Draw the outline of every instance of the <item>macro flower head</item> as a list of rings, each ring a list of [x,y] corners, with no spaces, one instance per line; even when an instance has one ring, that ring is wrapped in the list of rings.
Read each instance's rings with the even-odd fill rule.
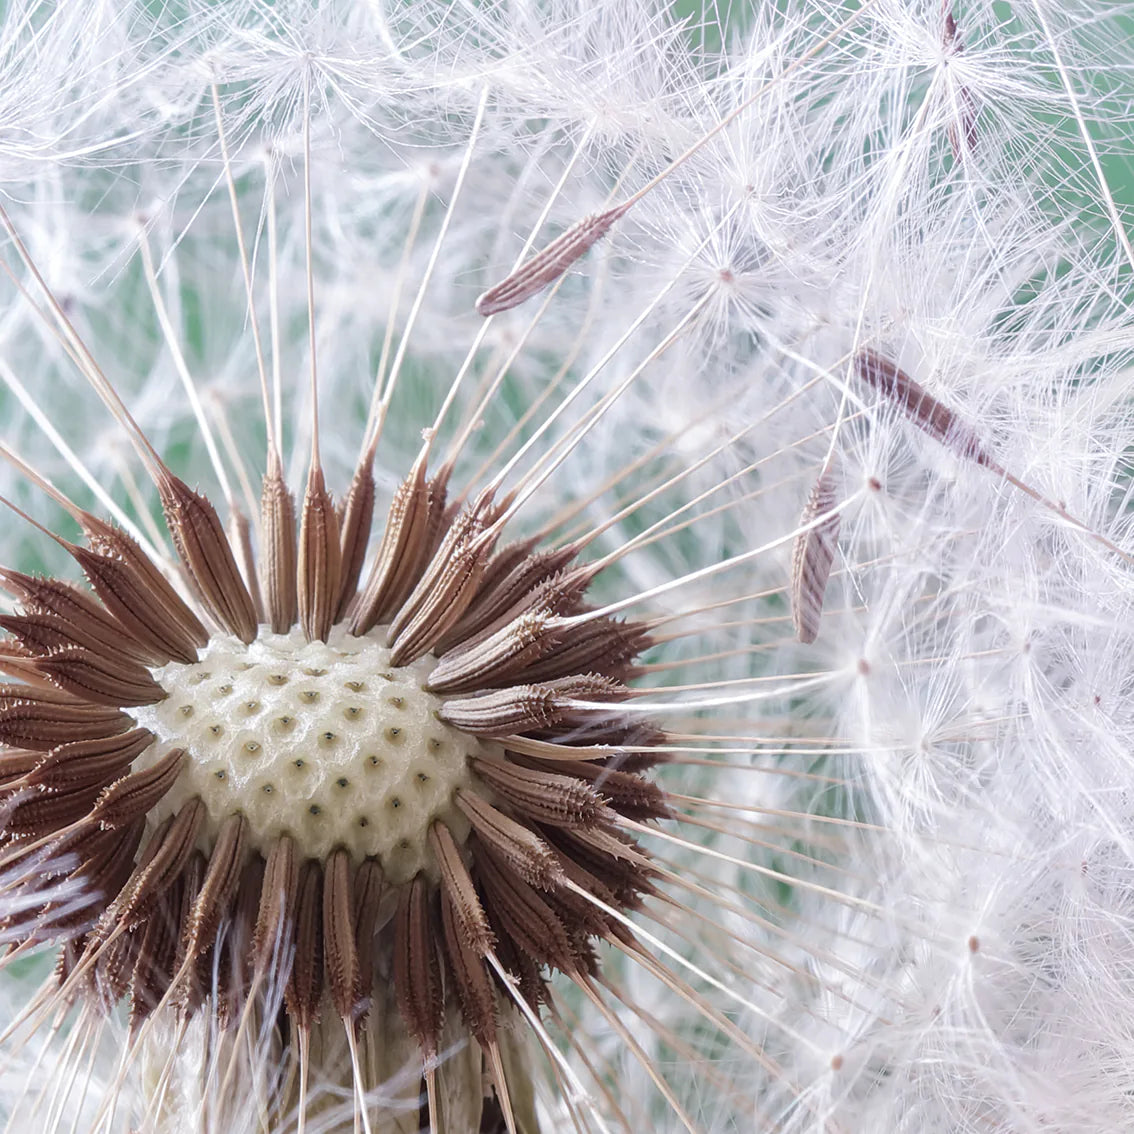
[[[0,940],[8,945],[2,1105],[10,1123],[54,1130],[358,1131],[1115,1129],[1129,1114],[1119,1063],[1127,1005],[1107,960],[1124,929],[1129,816],[1125,804],[1130,574],[1126,294],[1133,262],[1106,161],[1123,98],[1096,80],[1115,28],[1100,7],[864,3],[828,11],[791,3],[695,28],[664,5],[225,3],[10,5],[0,41],[6,297],[0,340],[6,472],[0,713]],[[1092,1033],[1101,973],[1113,987],[1113,1021]]]

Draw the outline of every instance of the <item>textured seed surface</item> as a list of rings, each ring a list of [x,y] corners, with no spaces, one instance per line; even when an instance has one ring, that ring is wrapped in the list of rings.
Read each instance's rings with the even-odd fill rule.
[[[422,689],[436,660],[428,657],[397,668],[391,663],[383,626],[356,638],[335,627],[328,640],[307,642],[298,627],[285,635],[264,632],[248,646],[231,635],[214,637],[195,664],[171,663],[153,672],[169,695],[162,703],[131,710],[131,715],[158,738],[134,766],[145,767],[175,744],[187,750],[184,772],[150,817],[158,823],[194,795],[202,797],[208,815],[203,837],[210,846],[224,818],[240,810],[248,820],[250,845],[266,854],[280,834],[291,834],[302,857],[324,857],[341,845],[356,861],[375,856],[390,882],[406,881],[421,869],[436,873],[426,833],[438,818],[462,838],[469,826],[454,802],[456,790],[473,785],[467,757],[499,755],[499,747],[460,732],[437,717],[442,699]]]

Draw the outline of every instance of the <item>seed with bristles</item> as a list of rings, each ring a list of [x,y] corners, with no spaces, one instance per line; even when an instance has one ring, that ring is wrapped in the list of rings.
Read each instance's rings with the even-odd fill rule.
[[[341,544],[341,577],[338,603],[334,616],[334,621],[342,621],[355,597],[359,581],[366,558],[368,540],[372,526],[375,498],[375,486],[372,462],[367,453],[356,470],[346,497],[341,506],[339,521]]]
[[[974,151],[978,142],[977,125],[977,108],[973,95],[967,86],[958,85],[955,92],[957,107],[948,124],[947,130],[951,148],[955,159],[960,159]],[[943,45],[948,56],[957,56],[963,52],[963,43],[959,34],[956,18],[951,6],[944,9],[943,30]]]
[[[474,761],[474,769],[481,778],[528,819],[558,826],[588,826],[603,820],[604,810],[599,793],[575,776],[558,775],[544,770],[527,768],[510,762],[480,757]]]
[[[357,608],[351,618],[351,633],[360,634],[370,630],[406,597],[429,550],[430,536],[430,494],[424,463],[419,463],[394,494],[390,504],[381,542],[367,582],[358,597]]]
[[[885,396],[918,428],[963,458],[997,471],[999,467],[984,447],[973,427],[936,398],[889,359],[871,348],[863,346],[855,356],[855,369],[860,378]]]
[[[256,617],[251,597],[241,576],[223,527],[212,504],[202,495],[193,491],[178,478],[167,472],[159,480],[158,486],[173,541],[206,610],[225,628],[245,642],[249,642],[256,636]]]
[[[799,642],[812,643],[817,637],[829,574],[837,547],[840,516],[832,511],[836,502],[833,471],[828,463],[815,483],[800,518],[800,527],[805,529],[798,534],[793,545],[791,584],[791,601],[793,623]]]
[[[300,505],[284,473],[280,342],[266,367],[252,292],[265,273],[278,317],[274,197],[265,214],[267,273],[247,256],[248,318],[263,384],[267,457],[259,509],[234,503],[226,467],[238,470],[242,500],[252,495],[234,437],[218,457],[206,415],[199,416],[228,512],[176,476],[61,314],[65,341],[137,450],[159,496],[167,531],[157,532],[139,490],[116,526],[83,512],[29,467],[23,473],[80,525],[83,545],[53,536],[86,574],[87,587],[0,570],[18,608],[1,613],[0,711],[0,892],[16,899],[0,909],[0,940],[17,955],[40,943],[59,943],[62,956],[43,1005],[82,1012],[77,1042],[128,997],[130,1041],[122,1050],[121,1080],[170,1033],[179,1045],[143,1089],[143,1127],[183,1104],[180,1077],[203,1039],[210,1082],[189,1108],[191,1119],[229,1126],[247,1085],[257,1130],[418,1129],[532,1131],[543,1121],[604,1126],[574,1082],[580,1065],[595,1066],[603,1095],[607,1065],[574,1039],[557,983],[572,983],[590,999],[614,989],[601,978],[605,942],[629,956],[638,932],[627,916],[659,891],[661,871],[635,836],[655,820],[684,821],[650,771],[691,744],[658,728],[630,684],[655,668],[642,661],[659,613],[648,590],[601,611],[591,585],[623,552],[687,528],[687,516],[588,563],[586,549],[615,528],[583,524],[586,494],[534,522],[520,511],[627,388],[603,392],[605,361],[576,386],[597,396],[591,406],[563,388],[542,424],[525,415],[497,457],[470,476],[473,439],[513,363],[465,383],[479,388],[466,416],[447,398],[411,464],[393,472],[376,464],[376,450],[406,350],[384,357],[361,456],[344,499],[336,501],[319,460],[317,306],[309,275],[311,459]],[[630,202],[578,221],[478,300],[481,315],[503,312],[556,285],[626,212]],[[606,485],[625,498],[624,519],[670,491],[660,480],[642,494],[619,472]],[[551,1058],[570,1113],[535,1091],[540,1048]],[[179,370],[186,361],[160,318]],[[562,362],[566,382],[580,351],[572,349]],[[100,1122],[134,1121],[107,1107]],[[480,372],[479,341],[466,371]]]
[[[290,976],[285,989],[285,1003],[290,1017],[301,1032],[309,1031],[319,1017],[324,983],[322,947],[321,917],[323,881],[321,863],[309,858],[300,867],[296,899],[294,955]]]
[[[394,958],[396,986],[401,1010],[411,1034],[419,1041],[425,1060],[436,1056],[444,1009],[444,1003],[434,930],[430,923],[427,886],[419,875],[409,886],[403,888],[399,902]]]
[[[431,480],[420,463],[397,495],[369,579],[354,597],[372,516],[364,474],[342,544],[337,510],[315,469],[297,535],[291,497],[275,464],[264,479],[262,569],[245,562],[243,574],[262,581],[266,624],[251,620],[255,601],[211,504],[170,475],[162,477],[163,503],[193,599],[183,599],[126,536],[90,520],[91,548],[72,547],[96,594],[6,570],[2,582],[24,606],[1,623],[17,642],[0,660],[15,680],[0,688],[0,831],[10,845],[5,862],[26,906],[0,928],[9,943],[77,938],[59,971],[68,996],[89,995],[102,1009],[129,995],[132,1031],[166,1008],[184,1023],[213,1006],[221,1029],[247,1026],[248,1012],[286,1017],[285,1036],[310,1055],[317,1030],[337,1018],[351,1038],[373,1020],[391,1044],[388,1003],[401,1010],[400,1036],[418,1045],[423,1076],[440,1092],[442,1076],[433,1069],[450,1018],[483,1048],[482,1064],[505,1099],[498,1025],[506,1008],[493,964],[503,964],[529,1005],[548,1004],[550,968],[578,977],[595,971],[593,936],[610,932],[609,921],[580,906],[573,884],[629,910],[651,888],[644,855],[615,832],[616,822],[666,816],[661,792],[631,772],[562,759],[547,768],[523,751],[547,744],[553,757],[591,743],[623,745],[626,759],[652,764],[660,732],[616,717],[638,654],[650,644],[643,625],[583,615],[592,570],[574,565],[577,545],[542,552],[529,539],[494,554],[498,508],[486,492],[459,508],[446,506],[447,469]],[[48,882],[61,878],[99,888],[77,911],[61,909]],[[343,590],[340,555],[346,550],[350,578]]]
[[[328,984],[332,1002],[339,1017],[345,1021],[353,1021],[359,1005],[361,991],[358,952],[355,935],[352,876],[353,871],[349,853],[340,848],[332,853],[325,864],[322,919],[322,929]]]
[[[196,650],[207,642],[208,635],[200,621],[160,573],[144,562],[145,556],[126,534],[106,526],[89,549],[68,545],[68,549],[74,556],[110,615],[122,625],[126,637],[135,639],[163,658],[189,662],[196,660]]]
[[[341,569],[341,550],[337,517],[320,468],[312,467],[303,503],[298,552],[297,593],[300,622],[308,639],[326,639],[338,605]]]
[[[601,213],[588,216],[577,222],[503,280],[478,297],[475,307],[479,314],[485,317],[511,309],[553,283],[596,243],[627,210],[627,205],[621,205]]]

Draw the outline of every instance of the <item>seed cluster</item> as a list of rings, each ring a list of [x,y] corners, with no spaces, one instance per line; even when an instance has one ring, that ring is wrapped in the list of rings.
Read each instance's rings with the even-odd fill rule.
[[[127,997],[134,1029],[160,1009],[185,1018],[207,1009],[219,1029],[278,1027],[277,1043],[307,1052],[320,1017],[340,1018],[349,1035],[379,1027],[374,1044],[416,1041],[429,1105],[435,1107],[432,1063],[452,1041],[447,1022],[457,1018],[484,1055],[485,1111],[511,1107],[499,1043],[500,1013],[520,997],[533,1012],[549,1001],[552,969],[596,996],[597,942],[634,947],[623,914],[654,889],[652,862],[628,830],[671,813],[662,792],[641,774],[657,761],[657,730],[619,709],[648,638],[644,627],[592,613],[584,598],[594,570],[576,562],[577,545],[538,551],[531,540],[497,547],[502,510],[486,492],[457,508],[447,505],[447,474],[430,480],[419,462],[395,494],[375,554],[366,571],[375,490],[368,456],[338,509],[314,466],[299,515],[272,459],[264,484],[258,575],[241,570],[213,506],[162,466],[157,479],[184,586],[176,589],[125,532],[79,512],[87,546],[66,544],[94,591],[7,570],[0,576],[21,610],[0,620],[13,639],[0,664],[16,681],[0,689],[0,884],[11,898],[0,939],[23,946],[62,941],[58,996],[110,1004]],[[359,1068],[361,1091],[379,1087]],[[281,1083],[280,1114],[292,1105]]]

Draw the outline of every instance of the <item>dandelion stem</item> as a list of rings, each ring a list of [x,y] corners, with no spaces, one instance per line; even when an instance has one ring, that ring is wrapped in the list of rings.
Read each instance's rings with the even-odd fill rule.
[[[279,292],[278,234],[276,190],[276,163],[273,151],[269,150],[265,156],[266,208],[268,259],[269,328],[272,358],[272,403],[270,415],[266,410],[267,429],[277,440],[282,437],[282,365],[280,331]]]

